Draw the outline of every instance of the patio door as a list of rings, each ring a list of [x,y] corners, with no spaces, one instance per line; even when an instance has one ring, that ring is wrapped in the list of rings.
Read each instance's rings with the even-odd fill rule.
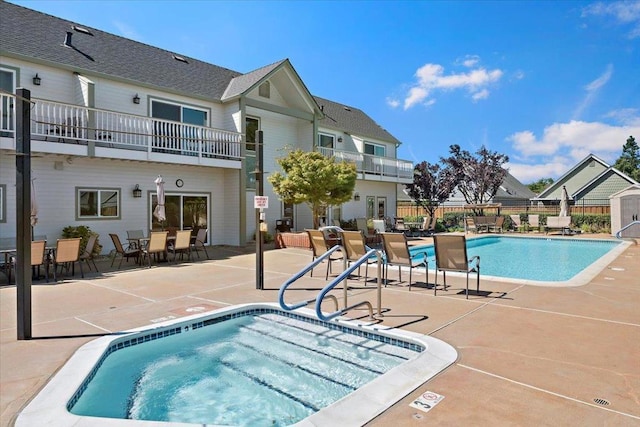
[[[198,229],[203,228],[208,228],[208,216],[209,196],[196,194],[165,194],[165,204],[166,220],[160,223],[157,218],[153,216],[153,212],[157,204],[157,197],[155,193],[152,193],[150,202],[151,228],[153,230],[174,228],[175,229],[191,229],[195,235]]]

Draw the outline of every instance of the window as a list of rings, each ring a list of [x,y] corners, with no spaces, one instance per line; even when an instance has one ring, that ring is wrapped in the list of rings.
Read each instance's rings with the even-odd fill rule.
[[[6,185],[2,184],[0,184],[0,223],[6,222]]]
[[[13,136],[5,131],[14,131],[14,119],[13,98],[6,96],[1,96],[0,99],[1,104],[0,107],[1,114],[0,119],[0,136],[8,137]],[[0,90],[9,93],[15,93],[15,72],[16,71],[2,68],[0,71]]]
[[[120,189],[97,189],[77,188],[77,215],[78,219],[119,218],[120,212]]]
[[[208,122],[207,115],[208,117],[207,111],[191,107],[154,100],[152,100],[151,105],[152,110],[151,117],[168,120],[201,126],[207,126]]]
[[[179,229],[192,229],[194,236],[199,228],[208,228],[208,213],[209,197],[204,194],[165,194],[165,208],[166,220],[161,223],[153,214],[157,204],[157,194],[151,193],[150,203],[151,225],[151,230],[172,228]]]
[[[376,218],[375,215],[375,197],[373,196],[367,196],[366,199],[366,217],[369,218]]]
[[[376,144],[368,142],[364,142],[364,153],[381,157],[385,157],[386,155],[386,148],[384,145]]]
[[[248,189],[255,190],[256,186],[256,178],[255,171],[257,167],[255,154],[256,146],[256,133],[260,128],[260,122],[258,118],[246,117],[245,122],[246,144],[245,169],[246,177],[246,188]]]
[[[255,144],[256,140],[255,139],[256,133],[260,128],[259,119],[251,117],[246,117],[245,123],[246,125],[245,133],[246,131],[246,151],[255,151]]]
[[[317,146],[320,147],[330,148],[334,148],[334,144],[335,136],[330,134],[319,133],[318,136]]]
[[[265,82],[259,86],[259,96],[267,98],[270,98],[270,82],[267,81]]]

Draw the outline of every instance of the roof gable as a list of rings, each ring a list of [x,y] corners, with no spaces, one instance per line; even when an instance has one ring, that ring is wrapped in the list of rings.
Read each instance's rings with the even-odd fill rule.
[[[572,195],[605,171],[610,167],[607,163],[593,154],[589,154],[572,168],[538,195],[535,199],[560,199],[561,195],[562,187],[566,186],[568,193]]]
[[[631,185],[638,183],[614,167],[610,167],[596,177],[580,189],[571,195],[571,197],[577,200],[583,198],[605,199],[614,194]]]

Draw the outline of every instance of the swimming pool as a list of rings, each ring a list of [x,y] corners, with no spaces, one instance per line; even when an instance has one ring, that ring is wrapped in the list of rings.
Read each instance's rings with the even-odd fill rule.
[[[287,313],[274,304],[246,304],[135,330],[122,336],[107,336],[82,346],[17,418],[16,426],[49,425],[125,426],[148,425],[149,421],[119,420],[113,418],[134,417],[155,412],[161,413],[162,425],[281,425],[363,425],[456,360],[457,353],[451,346],[435,338],[341,318],[330,322],[319,321],[308,308]],[[237,377],[217,377],[220,371],[240,371]],[[235,354],[239,346],[250,351],[240,356]],[[333,372],[336,367],[346,361],[346,370]],[[304,358],[322,362],[310,366]],[[182,385],[176,388],[171,383],[182,379]],[[167,367],[179,367],[169,375]],[[278,341],[278,345],[269,345],[270,340]],[[284,379],[284,383],[276,383],[277,377]],[[267,386],[260,391],[256,384]]]
[[[566,285],[581,285],[587,283],[628,246],[628,242],[613,240],[558,237],[529,237],[492,235],[467,239],[468,257],[479,255],[481,259],[481,274],[482,278],[493,277],[508,281],[531,284]],[[411,253],[423,252],[427,254],[430,268],[435,268],[435,257],[433,245],[411,247]]]

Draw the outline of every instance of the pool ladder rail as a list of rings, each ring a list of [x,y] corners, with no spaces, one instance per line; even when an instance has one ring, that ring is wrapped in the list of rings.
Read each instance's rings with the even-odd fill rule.
[[[363,301],[347,307],[347,299],[348,287],[346,281],[350,274],[375,255],[377,259],[377,316],[382,317],[381,306],[382,282],[382,257],[379,251],[372,249],[355,262],[354,262],[337,277],[329,282],[318,294],[315,298],[299,302],[289,305],[284,300],[285,291],[294,283],[319,264],[329,257],[336,251],[343,248],[337,244],[324,254],[316,259],[293,276],[282,285],[278,295],[279,303],[283,310],[290,311],[306,306],[315,301],[315,309],[317,317],[321,320],[328,321],[337,317],[352,309],[365,305],[369,308],[369,316],[371,320],[376,320],[373,311],[373,306],[370,301]],[[337,286],[340,282],[344,282],[343,290],[344,308],[340,310],[337,298],[332,295],[326,295]],[[336,311],[329,314],[324,314],[321,309],[321,305],[325,298],[334,300],[336,307]]]
[[[619,239],[626,239],[622,237],[622,232],[634,225],[636,225],[640,224],[640,220],[636,220],[634,221],[633,221],[622,228],[617,232],[616,231],[615,237]],[[634,241],[636,240],[634,239],[633,239]]]

